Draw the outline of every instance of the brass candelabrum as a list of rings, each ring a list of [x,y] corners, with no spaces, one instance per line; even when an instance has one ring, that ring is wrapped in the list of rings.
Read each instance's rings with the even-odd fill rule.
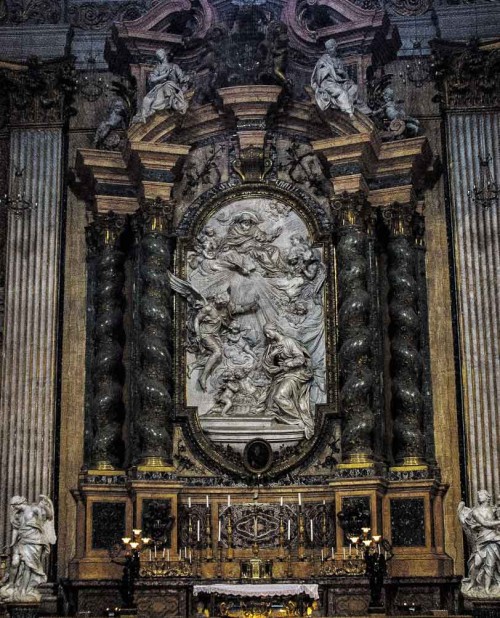
[[[122,595],[127,608],[135,608],[135,585],[136,579],[140,576],[141,566],[141,562],[140,555],[150,543],[151,539],[147,537],[142,537],[142,529],[133,529],[132,533],[132,537],[123,537],[122,540],[125,557],[125,561],[122,582]]]
[[[371,529],[365,526],[359,536],[350,536],[350,542],[362,556],[365,566],[365,572],[369,579],[370,591],[370,599],[369,612],[383,611],[383,607],[382,595],[385,575],[387,574],[387,560],[392,557],[391,547],[388,541],[382,539],[382,535],[370,535]]]

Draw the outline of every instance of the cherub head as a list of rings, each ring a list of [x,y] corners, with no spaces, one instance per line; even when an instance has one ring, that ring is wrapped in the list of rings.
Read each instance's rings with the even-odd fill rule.
[[[382,97],[385,102],[392,102],[394,99],[394,92],[392,88],[388,86],[384,90],[382,94]]]
[[[25,497],[21,496],[13,496],[10,501],[10,506],[16,510],[23,510],[26,508],[27,504],[27,500]]]
[[[328,39],[325,43],[325,48],[327,52],[331,57],[335,57],[336,56],[337,48],[337,44],[335,40],[336,39],[330,38],[332,39]]]
[[[486,504],[491,504],[492,499],[491,495],[488,491],[483,489],[478,491],[477,494],[479,504],[488,503]]]

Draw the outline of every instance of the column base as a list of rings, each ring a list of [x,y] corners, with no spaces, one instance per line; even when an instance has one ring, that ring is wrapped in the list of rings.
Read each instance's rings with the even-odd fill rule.
[[[371,468],[375,467],[375,462],[372,456],[368,454],[360,453],[357,453],[350,455],[341,463],[337,465],[338,469],[365,468]]]
[[[103,472],[106,471],[116,471],[116,469],[110,461],[105,460],[101,460],[94,463],[96,464],[91,466],[91,467],[93,471]]]
[[[136,469],[141,472],[156,471],[163,471],[172,472],[175,468],[167,460],[162,457],[153,456],[149,456],[141,459],[141,460]]]
[[[390,470],[395,472],[399,471],[414,470],[426,470],[430,467],[423,458],[411,456],[412,457],[405,457],[401,460],[396,462],[396,465],[390,467]]]

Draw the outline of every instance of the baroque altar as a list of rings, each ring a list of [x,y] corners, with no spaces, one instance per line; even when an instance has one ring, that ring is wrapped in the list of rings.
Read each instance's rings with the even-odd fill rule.
[[[432,152],[416,120],[402,111],[392,114],[391,90],[381,90],[378,70],[398,52],[398,32],[381,9],[364,8],[347,0],[328,0],[324,4],[342,16],[342,27],[331,24],[311,36],[292,0],[283,13],[236,3],[219,15],[211,2],[156,3],[144,17],[116,25],[106,50],[109,67],[136,96],[112,108],[90,147],[77,150],[78,187],[93,218],[87,229],[88,260],[87,371],[85,463],[75,490],[79,538],[70,569],[68,592],[79,611],[119,605],[123,562],[121,539],[147,538],[134,586],[139,616],[196,616],[196,590],[229,582],[266,579],[284,589],[315,585],[323,615],[362,614],[368,609],[369,591],[364,564],[352,553],[362,529],[371,530],[387,560],[388,574],[383,598],[388,611],[413,594],[427,595],[441,609],[452,609],[457,595],[452,563],[444,545],[443,483],[432,440],[433,421],[428,344],[424,195],[431,185]],[[176,12],[193,14],[193,30],[188,38],[171,30]]]

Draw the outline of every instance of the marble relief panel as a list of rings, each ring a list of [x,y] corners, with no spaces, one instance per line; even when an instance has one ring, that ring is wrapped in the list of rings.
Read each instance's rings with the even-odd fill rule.
[[[172,277],[172,287],[188,300],[188,318],[186,335],[187,405],[197,408],[201,425],[212,440],[243,447],[252,438],[262,437],[270,441],[274,449],[310,437],[314,434],[315,405],[325,402],[325,346],[324,295],[325,269],[322,250],[314,246],[306,224],[290,206],[277,200],[258,197],[237,200],[221,208],[210,217],[198,236],[193,250],[187,253],[187,281]]]

